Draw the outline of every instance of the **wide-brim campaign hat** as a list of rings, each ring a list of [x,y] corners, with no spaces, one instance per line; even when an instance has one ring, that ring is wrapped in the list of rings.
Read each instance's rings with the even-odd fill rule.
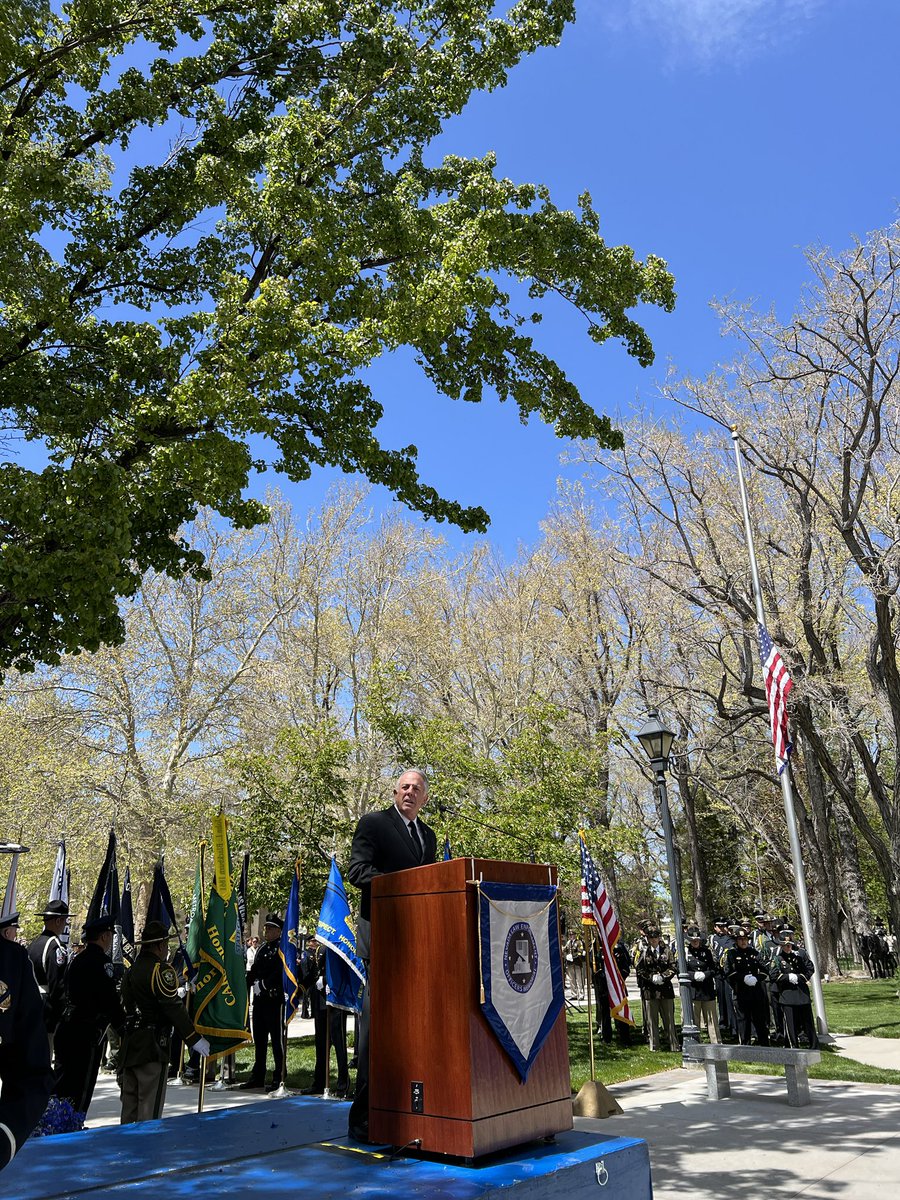
[[[55,918],[64,917],[68,918],[70,915],[69,906],[63,901],[59,900],[49,902],[44,910],[35,915],[47,918]]]
[[[169,931],[168,927],[161,922],[156,920],[150,920],[145,926],[141,937],[136,944],[140,945],[157,944],[161,942],[170,940],[173,935]]]
[[[264,922],[264,927],[267,926],[278,928],[279,930],[283,929],[283,921],[277,914],[269,913]]]

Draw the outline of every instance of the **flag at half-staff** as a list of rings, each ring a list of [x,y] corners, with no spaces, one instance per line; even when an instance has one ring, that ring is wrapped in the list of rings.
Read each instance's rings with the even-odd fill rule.
[[[793,687],[793,682],[779,651],[761,622],[758,626],[760,654],[772,736],[779,776],[783,772],[793,747],[788,738],[787,700]]]
[[[300,913],[299,894],[299,862],[295,866],[280,939],[279,952],[282,964],[282,975],[285,1003],[284,1026],[289,1023],[301,1001],[301,988],[299,980]]]
[[[325,948],[326,986],[326,1005],[359,1013],[362,1005],[362,993],[366,978],[364,965],[357,954],[355,931],[352,924],[348,899],[336,861],[332,861],[316,932],[317,941]]]
[[[620,926],[606,889],[586,845],[583,833],[579,833],[581,866],[582,925],[596,926],[599,939],[611,1013],[618,1021],[633,1024],[624,981],[618,968],[613,951],[620,936]]]
[[[196,1031],[210,1042],[210,1060],[223,1057],[251,1040],[248,1024],[248,998],[246,974],[246,955],[239,918],[238,891],[232,879],[225,814],[219,814],[213,818],[212,836],[215,876],[210,892],[198,948],[198,970],[194,981],[193,1018]]]

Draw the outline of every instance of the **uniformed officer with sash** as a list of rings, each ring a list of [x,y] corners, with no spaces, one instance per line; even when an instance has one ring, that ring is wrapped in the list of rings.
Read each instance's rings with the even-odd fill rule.
[[[121,1054],[122,1125],[161,1117],[165,1096],[167,1070],[173,1026],[189,1047],[205,1058],[210,1052],[210,1043],[198,1034],[178,994],[178,976],[168,960],[169,929],[159,921],[149,921],[138,944],[140,951],[134,964],[125,974],[122,984],[122,1001],[127,1014]]]
[[[48,1033],[52,1052],[53,1036],[61,1018],[62,1012],[64,975],[68,961],[68,955],[61,939],[69,919],[69,907],[64,901],[56,900],[48,903],[44,911],[36,915],[43,916],[44,926],[41,934],[30,943],[28,952],[40,992],[44,1000],[44,1022]]]

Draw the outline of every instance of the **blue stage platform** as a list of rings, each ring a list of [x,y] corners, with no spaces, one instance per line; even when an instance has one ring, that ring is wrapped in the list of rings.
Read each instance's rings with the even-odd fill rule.
[[[518,1199],[603,1197],[618,1200],[652,1200],[647,1143],[631,1138],[602,1138],[575,1130],[559,1135],[554,1144],[531,1144],[465,1165],[407,1156],[390,1159],[388,1152],[349,1141],[345,1136],[348,1105],[309,1098],[294,1098],[122,1127],[109,1127],[29,1142],[0,1178],[0,1194],[7,1200],[177,1200],[225,1196],[229,1199],[279,1200],[308,1195],[319,1200],[344,1200],[348,1197],[393,1200],[465,1200]]]

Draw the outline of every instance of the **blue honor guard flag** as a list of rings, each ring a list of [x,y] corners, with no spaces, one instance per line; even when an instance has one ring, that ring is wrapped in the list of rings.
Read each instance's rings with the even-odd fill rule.
[[[486,1019],[524,1082],[564,1004],[564,988],[559,937],[557,888],[553,886],[483,883],[479,883],[479,951],[481,975],[481,1007]]]
[[[300,990],[298,964],[299,942],[300,944],[299,868],[296,863],[280,938],[279,951],[282,963],[282,975],[285,1000],[285,1024],[290,1022],[300,1002]]]
[[[355,931],[351,921],[348,898],[336,863],[333,858],[316,931],[316,938],[326,951],[326,1005],[359,1013],[362,1003],[362,993],[366,978],[364,965],[357,955]]]

